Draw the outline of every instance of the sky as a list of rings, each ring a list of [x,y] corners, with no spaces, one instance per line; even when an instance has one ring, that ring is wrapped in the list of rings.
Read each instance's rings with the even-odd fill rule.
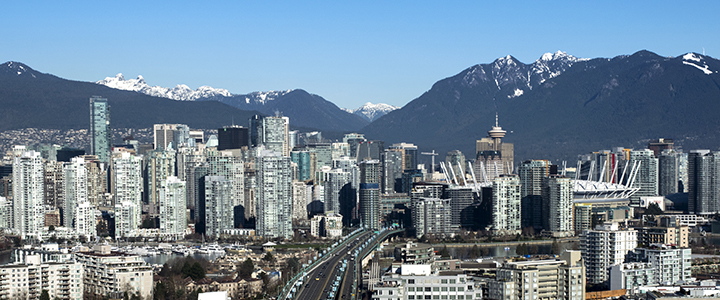
[[[678,56],[690,51],[720,58],[720,23],[716,15],[720,8],[720,1],[463,1],[79,1],[10,1],[4,3],[0,24],[0,61],[20,61],[41,72],[79,81],[96,81],[122,72],[126,78],[144,77],[148,84],[170,87],[183,83],[194,89],[204,85],[226,89],[235,94],[273,90],[302,89],[321,96],[341,107],[356,108],[366,102],[381,103],[403,106],[431,88],[435,82],[454,75],[475,64],[489,63],[500,57],[511,55],[525,63],[531,63],[547,52],[563,51],[577,57],[589,58],[628,55],[643,49],[665,56]]]

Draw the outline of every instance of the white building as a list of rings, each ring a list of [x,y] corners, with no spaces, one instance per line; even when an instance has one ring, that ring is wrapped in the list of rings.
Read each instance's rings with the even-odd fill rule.
[[[75,222],[74,226],[76,233],[80,236],[84,236],[90,241],[94,240],[97,235],[97,231],[96,227],[97,223],[95,215],[96,210],[95,206],[87,202],[83,202],[78,204],[75,211]]]
[[[44,225],[44,209],[43,205],[44,195],[44,176],[42,158],[39,152],[31,151],[22,153],[20,156],[14,158],[13,165],[13,196],[14,232],[19,235],[22,239],[40,239],[41,237]]]
[[[99,245],[94,247],[92,252],[82,252],[76,253],[76,261],[83,265],[85,272],[83,277],[84,291],[89,294],[103,297],[107,296],[111,298],[122,298],[124,292],[126,291],[131,294],[136,293],[143,299],[151,299],[153,294],[153,275],[152,268],[138,256],[111,252],[111,246],[107,245]]]
[[[429,233],[438,236],[448,236],[452,233],[451,226],[452,218],[451,199],[425,198],[419,198],[417,199],[413,199],[410,205],[411,211],[412,226],[415,230],[415,235],[419,238]]]
[[[606,223],[597,226],[595,230],[588,230],[584,232],[580,242],[580,246],[587,270],[587,279],[589,283],[597,284],[605,282],[608,278],[608,271],[610,267],[624,263],[626,254],[637,247],[637,231],[633,229],[620,229],[617,223]]]
[[[0,229],[4,229],[11,230],[13,226],[13,212],[12,203],[4,197],[0,197]]]
[[[256,208],[257,217],[256,228],[257,235],[262,237],[271,238],[281,237],[288,238],[293,237],[292,220],[292,206],[290,156],[281,156],[281,153],[267,150],[263,150],[257,155],[255,164],[256,172],[257,188],[256,193],[257,197]]]
[[[186,182],[180,180],[174,176],[170,176],[161,186],[159,201],[159,208],[160,234],[175,240],[184,238],[187,226],[186,207]]]
[[[207,157],[208,169],[208,175],[215,176],[223,176],[232,182],[232,194],[233,206],[245,205],[244,186],[244,163],[239,157],[232,156],[232,152],[228,151],[211,151]]]
[[[299,181],[293,181],[292,184],[293,206],[292,211],[292,219],[295,221],[306,221],[308,216],[307,207],[307,192],[306,183]]]
[[[311,235],[318,237],[338,238],[342,236],[342,216],[338,214],[328,214],[326,215],[315,215],[311,220]]]
[[[554,237],[566,237],[574,235],[574,220],[573,183],[571,179],[563,176],[552,175],[544,179],[543,190],[543,199],[547,206],[547,214],[542,214],[548,217],[543,221],[547,222],[547,228]]]
[[[609,286],[611,290],[627,289],[629,293],[634,294],[639,287],[649,285],[657,285],[658,283],[655,278],[657,270],[649,263],[641,263],[636,262],[632,263],[625,263],[613,266],[610,268],[609,277]]]
[[[141,217],[142,197],[143,188],[142,165],[142,157],[133,155],[127,152],[113,153],[112,162],[111,189],[114,196],[114,202],[116,205],[126,202],[132,202],[137,208],[136,215],[133,219],[138,222],[132,226],[136,228],[141,225]]]
[[[485,299],[505,300],[518,299],[559,299],[578,300],[585,299],[585,269],[581,255],[578,251],[566,251],[557,259],[520,261],[508,262],[501,267],[497,269],[496,278],[488,282],[489,295]]]
[[[492,202],[491,206],[492,220],[489,230],[496,235],[515,235],[521,233],[521,199],[520,182],[518,176],[514,175],[503,175],[493,179],[492,192]]]
[[[390,274],[383,276],[380,282],[373,284],[371,300],[420,299],[483,299],[482,290],[479,282],[475,282],[472,277],[457,271],[442,271],[432,270],[431,265],[407,265],[403,264],[400,270],[400,274]]]
[[[114,217],[115,221],[115,228],[116,238],[134,237],[138,235],[138,223],[139,221],[138,212],[142,209],[133,202],[129,201],[125,201],[115,205],[115,213]]]
[[[88,185],[87,170],[85,165],[85,161],[83,157],[73,157],[70,162],[64,164],[63,169],[64,185],[63,226],[74,229],[76,209],[80,203],[88,202]]]
[[[630,205],[637,207],[640,203],[640,197],[647,196],[657,196],[659,193],[658,158],[656,158],[653,151],[648,149],[641,150],[629,151],[629,164],[639,163],[638,169],[631,187],[638,187],[640,188],[635,194],[630,197]]]
[[[204,215],[201,212],[201,220],[204,216],[205,222],[205,235],[219,237],[223,230],[234,228],[234,222],[233,218],[234,214],[233,208],[232,189],[233,182],[227,179],[223,176],[206,176],[204,180],[205,184],[204,201],[200,208],[204,208]]]
[[[636,248],[631,255],[631,260],[638,262],[646,262],[656,269],[655,276],[653,282],[662,285],[676,285],[685,284],[693,280],[691,277],[691,249],[687,248],[677,248],[673,246],[658,244],[653,244],[646,248]]]
[[[83,295],[83,281],[84,269],[82,264],[75,262],[59,262],[42,263],[39,255],[29,255],[24,258],[25,262],[20,264],[8,264],[0,266],[0,297],[4,299],[38,299],[44,289],[47,291],[51,299],[82,299]]]

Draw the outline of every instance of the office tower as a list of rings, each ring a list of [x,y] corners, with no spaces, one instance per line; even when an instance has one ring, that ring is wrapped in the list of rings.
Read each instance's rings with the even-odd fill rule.
[[[521,202],[520,179],[515,175],[504,175],[493,179],[492,191],[491,214],[491,222],[490,231],[496,235],[515,235],[521,233]]]
[[[69,162],[71,158],[85,155],[86,153],[84,149],[80,149],[65,147],[61,148],[63,149],[57,150],[56,157],[58,162]]]
[[[460,150],[454,150],[447,153],[445,160],[445,162],[452,170],[450,175],[454,175],[457,182],[462,182],[464,177],[467,166],[466,159],[464,155]]]
[[[292,211],[292,221],[306,221],[308,216],[307,209],[307,202],[306,183],[299,181],[293,181],[292,184],[293,206]]]
[[[115,237],[118,238],[132,237],[137,236],[137,230],[141,221],[140,217],[141,215],[141,207],[134,202],[130,201],[117,202],[116,200],[114,215],[115,225]]]
[[[349,133],[344,135],[343,139],[343,143],[347,143],[348,145],[348,151],[350,157],[357,158],[358,156],[358,147],[361,142],[365,142],[366,140],[364,136],[364,134],[353,133]]]
[[[99,160],[105,164],[109,163],[112,139],[112,133],[110,129],[110,106],[106,98],[102,98],[99,96],[94,96],[90,98],[90,133],[91,143],[90,151],[92,155],[98,156]]]
[[[358,141],[356,149],[356,154],[355,158],[359,161],[368,160],[366,159],[375,160],[380,160],[382,154],[384,150],[384,142],[382,141],[372,140],[374,141]]]
[[[62,207],[64,194],[63,185],[63,162],[53,161],[46,161],[44,168],[44,189],[45,197],[44,204],[53,207],[58,208]],[[1,192],[0,196],[2,196]]]
[[[311,151],[304,150],[302,151],[292,151],[290,157],[291,155],[291,161],[297,164],[298,172],[298,176],[297,180],[302,181],[314,180],[317,167],[317,157],[316,153]]]
[[[712,153],[708,150],[692,150],[688,155],[688,209],[690,213],[707,215],[716,213],[720,211],[720,152],[714,152]]]
[[[208,236],[219,237],[223,230],[234,228],[232,191],[233,185],[232,181],[227,179],[223,176],[204,176],[204,196],[200,204],[201,213],[199,221],[204,222],[204,232],[201,228],[201,233],[203,232]]]
[[[115,204],[121,204],[125,202],[129,202],[134,204],[136,215],[132,219],[138,222],[132,225],[135,229],[141,225],[141,214],[143,186],[142,167],[142,158],[134,155],[128,152],[117,152],[113,154],[112,161],[111,190],[114,197]]]
[[[599,225],[593,230],[588,230],[584,232],[581,238],[580,246],[586,265],[588,283],[595,284],[599,284],[605,282],[608,278],[608,269],[613,266],[624,262],[626,254],[637,246],[637,232],[633,229],[620,229],[617,223],[606,223],[603,225]]]
[[[195,139],[190,137],[190,130],[189,126],[182,124],[177,124],[173,133],[173,138],[172,140],[174,149],[178,149],[181,147],[195,147]]]
[[[574,235],[574,217],[573,188],[573,181],[569,178],[558,175],[551,175],[543,179],[542,190],[542,196],[543,210],[548,212],[543,214],[543,223],[547,223],[543,227],[551,232],[554,237],[566,237]]]
[[[171,176],[175,176],[175,155],[176,151],[172,148],[165,149],[162,146],[149,153],[149,159],[147,169],[148,201],[150,214],[157,214],[157,206],[159,202],[160,187],[162,182]]]
[[[347,186],[352,186],[352,174],[348,172],[345,172],[341,169],[331,169],[326,175],[326,179],[324,182],[325,202],[325,206],[324,210],[327,215],[333,213],[340,214],[340,200],[341,190]]]
[[[382,170],[381,192],[386,194],[398,192],[402,190],[403,159],[403,153],[392,149],[387,149],[381,154]]]
[[[253,115],[249,120],[249,143],[251,148],[257,147],[262,144],[260,133],[262,125],[263,116],[257,115]]]
[[[380,189],[379,185],[380,179],[380,164],[378,160],[366,160],[359,163],[360,175],[359,198],[361,219],[362,225],[372,230],[379,230],[380,226],[380,201],[379,197],[380,193]]]
[[[63,168],[64,186],[64,190],[63,225],[68,228],[74,228],[76,208],[82,203],[88,202],[87,172],[84,159],[81,157],[75,157],[69,163],[65,163]]]
[[[446,198],[450,200],[451,214],[451,225],[453,229],[466,228],[471,228],[474,224],[474,218],[471,206],[474,201],[474,194],[472,188],[466,187],[451,187],[445,191],[446,195]]]
[[[350,152],[349,143],[335,142],[331,144],[331,156],[333,160],[338,159],[342,157],[348,157],[356,161],[354,156],[350,156]]]
[[[77,205],[75,209],[75,219],[74,228],[76,233],[80,236],[85,236],[89,241],[93,241],[97,235],[97,231],[96,227],[97,223],[95,216],[96,209],[95,206],[88,202],[82,202]]]
[[[631,167],[637,161],[639,164],[638,168],[632,187],[639,187],[640,189],[630,197],[630,202],[631,206],[638,207],[640,197],[651,196],[658,196],[658,160],[654,155],[653,151],[648,149],[644,149],[642,150],[638,150],[630,151],[629,156],[629,163]]]
[[[204,143],[204,132],[201,130],[191,130],[190,129],[189,134],[190,139],[193,139],[195,144],[199,144]]]
[[[547,214],[543,215],[543,206],[542,189],[543,181],[549,174],[549,169],[550,163],[546,160],[527,160],[520,164],[518,171],[521,186],[522,224],[522,228],[532,227],[539,232],[543,227],[543,220],[547,218]]]
[[[166,237],[176,240],[184,238],[187,226],[186,209],[186,182],[180,180],[174,176],[170,176],[163,182],[160,190],[159,201],[159,212],[160,234]]]
[[[488,133],[487,137],[476,141],[476,158],[475,165],[473,166],[476,176],[488,181],[502,174],[512,174],[514,163],[514,145],[510,143],[503,143],[502,140],[506,133],[498,124],[497,114],[495,125]]]
[[[12,183],[13,187],[13,202],[14,232],[23,239],[32,239],[39,240],[44,226],[43,187],[43,166],[42,159],[39,152],[31,151],[22,153],[20,156],[14,158]]]
[[[175,141],[175,130],[182,131],[177,137],[186,139],[189,138],[189,129],[187,125],[177,124],[154,124],[153,128],[154,138],[154,149],[165,149],[170,143]],[[171,146],[175,149],[179,148],[177,144]]]
[[[414,144],[408,143],[398,143],[390,145],[389,149],[398,150],[402,152],[402,163],[403,171],[413,169],[417,169],[417,154],[418,156],[417,148]]]
[[[660,154],[658,158],[659,180],[658,184],[659,194],[661,196],[678,193],[679,173],[679,164],[678,153],[671,149],[669,150],[663,150]]]
[[[454,231],[451,227],[452,219],[452,211],[450,201],[449,199],[427,198],[421,197],[423,198],[413,199],[410,205],[411,209],[412,226],[415,230],[415,235],[419,238],[426,234],[431,234],[442,237],[443,236],[448,236]]]
[[[296,151],[309,151],[316,156],[316,168],[318,169],[325,166],[332,167],[332,159],[333,161],[331,143],[307,143],[300,147],[295,148]]]
[[[218,129],[218,150],[235,149],[240,149],[249,145],[249,129],[241,126],[234,125],[232,126],[226,126],[222,128]]]
[[[262,150],[256,158],[255,164],[257,185],[256,192],[257,197],[256,210],[257,217],[256,226],[256,235],[267,238],[275,238],[280,237],[288,239],[293,237],[292,220],[292,195],[290,165],[290,157],[284,156],[280,152],[269,150]]]
[[[488,282],[488,294],[483,299],[503,300],[526,299],[563,299],[568,300],[585,299],[585,286],[586,272],[581,254],[577,251],[567,250],[559,258],[539,260],[528,260],[510,261],[497,268],[496,277]]]
[[[674,145],[674,143],[673,139],[661,138],[653,140],[652,140],[648,142],[648,149],[652,150],[655,157],[659,157],[661,153],[665,150],[672,150]]]

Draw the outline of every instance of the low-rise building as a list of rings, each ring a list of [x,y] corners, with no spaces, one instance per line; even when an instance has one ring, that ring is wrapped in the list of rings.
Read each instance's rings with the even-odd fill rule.
[[[318,237],[338,238],[342,236],[342,216],[338,214],[333,213],[326,215],[315,215],[311,220],[311,235]]]
[[[433,246],[429,244],[408,242],[408,243],[401,247],[396,248],[395,252],[401,256],[395,259],[401,261],[405,264],[430,264],[436,259]]]
[[[670,285],[685,284],[692,280],[691,275],[691,249],[687,248],[679,248],[674,246],[657,244],[653,244],[646,248],[636,248],[630,255],[630,260],[636,262],[644,262],[649,263],[652,267],[656,269],[655,277],[652,281],[662,285]]]
[[[639,287],[647,285],[656,285],[657,283],[655,280],[657,270],[648,263],[625,263],[613,266],[610,269],[609,282],[610,290],[617,290],[624,289],[628,290],[628,293],[635,293]]]
[[[635,228],[638,232],[638,244],[645,245],[658,244],[675,245],[679,247],[689,247],[689,233],[688,226],[678,226],[676,227],[647,227]]]
[[[380,282],[372,285],[372,300],[409,299],[409,300],[424,299],[482,299],[482,290],[478,283],[475,282],[472,277],[465,274],[461,271],[441,271],[433,270],[431,265],[403,265],[400,269],[400,274],[394,273],[390,273],[383,276]]]
[[[83,265],[76,262],[60,262],[42,263],[40,255],[29,255],[24,257],[24,263],[16,264],[9,264],[0,266],[0,299],[38,299],[43,290],[47,291],[51,299],[82,299],[83,295]]]
[[[78,263],[82,264],[85,270],[84,277],[84,292],[91,295],[108,296],[112,298],[121,298],[124,292],[140,294],[141,299],[151,299],[153,295],[153,274],[152,269],[140,256],[134,255],[129,255],[116,252],[111,252],[111,246],[107,245],[99,245],[93,247],[93,251],[89,252],[79,252],[75,254],[76,259]]]

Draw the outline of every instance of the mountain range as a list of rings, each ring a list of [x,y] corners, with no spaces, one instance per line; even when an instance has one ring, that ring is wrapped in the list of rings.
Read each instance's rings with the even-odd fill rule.
[[[453,76],[436,82],[431,89],[398,110],[393,111],[373,122],[361,131],[367,136],[390,143],[404,141],[416,143],[423,150],[438,150],[442,154],[458,148],[470,159],[474,159],[475,141],[485,136],[494,124],[497,112],[500,126],[508,132],[503,142],[514,143],[516,160],[533,159],[568,160],[572,166],[577,155],[618,146],[644,148],[650,138],[672,138],[685,149],[704,148],[716,149],[720,119],[715,116],[720,109],[720,61],[697,53],[690,53],[676,57],[663,57],[648,51],[640,51],[631,55],[624,55],[611,58],[580,59],[562,52],[547,54],[530,64],[525,64],[510,56],[500,58],[491,63],[472,66]]]
[[[677,145],[687,150],[701,148],[718,150],[720,119],[715,116],[720,109],[720,60],[696,53],[689,53],[675,57],[665,57],[643,50],[630,55],[623,55],[612,58],[578,58],[563,52],[547,53],[528,65],[508,55],[490,63],[471,66],[455,75],[438,81],[429,90],[399,109],[387,109],[388,113],[379,117],[382,107],[368,104],[356,110],[341,109],[323,98],[300,89],[235,95],[226,90],[202,87],[194,91],[182,86],[170,89],[147,86],[143,78],[127,80],[118,75],[113,89],[102,84],[73,81],[38,72],[21,63],[8,62],[0,66],[0,130],[34,127],[55,129],[88,127],[88,99],[92,94],[107,97],[112,105],[112,127],[147,128],[156,123],[184,123],[194,128],[215,128],[235,122],[243,125],[252,114],[274,114],[277,110],[290,117],[292,126],[305,130],[321,130],[324,137],[339,138],[345,132],[355,131],[364,133],[368,139],[383,140],[387,144],[398,142],[413,142],[423,151],[435,150],[442,154],[455,149],[461,150],[468,159],[474,159],[475,141],[485,136],[499,115],[499,124],[508,132],[503,141],[515,144],[515,160],[534,159],[567,160],[572,165],[577,155],[619,146],[643,149],[650,138],[673,138]]]

